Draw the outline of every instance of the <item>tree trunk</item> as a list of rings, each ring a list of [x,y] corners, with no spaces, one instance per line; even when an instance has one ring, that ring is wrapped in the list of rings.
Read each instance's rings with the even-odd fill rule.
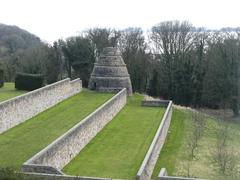
[[[233,98],[231,104],[231,108],[233,112],[234,116],[239,116],[239,104],[237,96],[236,98]]]

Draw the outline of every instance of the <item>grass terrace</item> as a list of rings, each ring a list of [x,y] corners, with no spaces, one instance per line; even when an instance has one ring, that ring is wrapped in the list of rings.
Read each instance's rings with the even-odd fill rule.
[[[18,96],[22,94],[27,92],[28,91],[23,91],[17,90],[15,89],[15,85],[14,83],[6,82],[4,83],[4,87],[0,88],[0,102],[7,100],[16,96]]]
[[[47,110],[17,126],[7,131],[0,135],[0,167],[8,167],[15,168],[19,169],[23,162],[24,162],[30,158],[72,127],[92,112],[98,107],[109,99],[114,95],[110,93],[99,93],[87,90],[83,90],[83,91],[74,96],[69,98],[66,100]]]
[[[64,167],[63,171],[67,174],[76,175],[98,177],[103,177],[123,179],[135,179],[138,170],[152,141],[157,129],[159,126],[163,115],[165,111],[165,108],[153,107],[142,107],[141,105],[142,95],[136,94],[128,98],[127,104],[119,114],[96,136],[68,165]]]
[[[170,125],[168,134],[164,145],[161,151],[160,156],[155,166],[155,168],[153,172],[152,179],[157,179],[157,177],[159,173],[161,168],[165,167],[166,168],[169,175],[173,175],[175,171],[175,165],[177,161],[181,160],[180,156],[183,149],[182,145],[184,142],[184,138],[186,126],[186,122],[187,114],[179,110],[175,109],[174,110],[172,116],[171,124]]]

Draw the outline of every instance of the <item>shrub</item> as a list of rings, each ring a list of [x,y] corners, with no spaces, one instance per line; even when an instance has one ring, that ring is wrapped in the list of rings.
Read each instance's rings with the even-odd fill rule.
[[[24,90],[31,91],[37,89],[41,87],[43,87],[44,83],[44,76],[40,74],[30,74],[22,73],[18,73],[16,74],[15,83],[15,88],[19,90]]]
[[[4,86],[4,77],[3,74],[4,76],[3,72],[4,73],[2,69],[0,69],[0,88]]]

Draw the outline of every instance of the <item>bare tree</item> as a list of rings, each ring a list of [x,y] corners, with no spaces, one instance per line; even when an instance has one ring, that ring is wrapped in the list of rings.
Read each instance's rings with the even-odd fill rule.
[[[154,49],[157,54],[159,54],[160,62],[160,67],[159,71],[161,72],[160,85],[160,93],[164,94],[164,98],[168,98],[172,99],[177,103],[188,105],[191,100],[191,88],[190,90],[192,79],[191,77],[192,73],[192,68],[191,59],[190,55],[193,48],[193,37],[194,29],[191,24],[185,21],[181,22],[177,21],[168,21],[164,22],[152,27],[152,31],[150,37],[154,45]]]
[[[237,156],[231,148],[228,143],[229,139],[229,127],[227,123],[222,122],[222,120],[219,120],[220,124],[220,127],[217,131],[216,137],[217,137],[216,145],[212,153],[213,159],[219,170],[222,174],[223,175],[227,175],[225,176],[232,174],[236,169],[236,162]]]
[[[203,134],[205,126],[205,118],[203,114],[200,112],[194,111],[189,115],[191,115],[192,125],[192,130],[190,132],[189,137],[187,143],[188,148],[189,152],[189,156],[191,160],[193,159],[195,154],[194,154],[196,149],[198,146],[199,141]]]

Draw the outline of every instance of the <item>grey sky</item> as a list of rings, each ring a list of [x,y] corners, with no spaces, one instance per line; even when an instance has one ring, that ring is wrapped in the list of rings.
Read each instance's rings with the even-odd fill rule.
[[[209,28],[234,27],[240,26],[240,14],[239,10],[240,4],[240,0],[156,0],[1,0],[0,7],[0,23],[12,25],[16,25],[35,34],[47,42],[51,42],[59,38],[64,38],[72,35],[76,35],[79,31],[92,27],[113,27],[122,29],[131,26],[135,27],[136,26],[141,27],[145,30],[150,29],[151,26],[162,21],[171,20],[187,20],[196,26],[204,26]]]

